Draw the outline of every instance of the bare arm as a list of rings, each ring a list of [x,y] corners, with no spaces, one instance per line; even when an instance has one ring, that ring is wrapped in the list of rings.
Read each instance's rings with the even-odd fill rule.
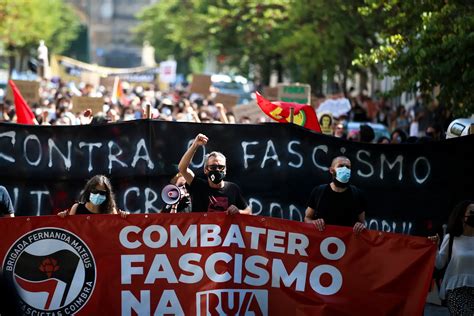
[[[58,213],[57,215],[63,218],[69,215],[74,215],[76,214],[77,206],[78,208],[78,203],[75,203],[69,210],[65,210]]]
[[[313,218],[315,211],[313,208],[309,207],[308,206],[305,212],[305,216],[304,221],[306,223],[312,223],[314,222]]]
[[[358,222],[355,223],[353,229],[354,232],[358,234],[358,233],[362,232],[365,228],[365,212],[363,212],[358,215]]]
[[[314,224],[319,231],[323,231],[325,228],[325,222],[323,218],[312,219],[314,218],[315,211],[313,208],[309,207],[306,208],[304,222]]]
[[[218,103],[217,102],[216,107],[218,110],[220,115],[221,121],[222,122],[226,124],[230,124],[229,123],[224,106],[222,103]]]
[[[241,214],[252,215],[252,210],[250,205],[248,206],[244,209],[243,210],[239,210],[240,215]]]
[[[207,144],[208,138],[208,137],[202,134],[198,134],[194,140],[192,144],[185,153],[181,159],[179,163],[178,168],[179,171],[183,176],[188,184],[191,184],[194,178],[194,174],[188,169],[191,161],[198,147]]]

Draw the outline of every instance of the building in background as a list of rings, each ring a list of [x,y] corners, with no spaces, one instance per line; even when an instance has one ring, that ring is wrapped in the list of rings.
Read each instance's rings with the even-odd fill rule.
[[[81,19],[83,26],[77,40],[71,46],[71,48],[65,55],[87,62],[98,64],[103,66],[123,68],[134,67],[142,65],[142,43],[136,43],[132,29],[139,23],[135,15],[146,7],[156,2],[158,0],[66,0],[75,7],[78,15]]]

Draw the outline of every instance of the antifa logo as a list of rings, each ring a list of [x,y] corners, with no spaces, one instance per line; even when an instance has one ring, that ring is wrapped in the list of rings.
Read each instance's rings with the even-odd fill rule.
[[[80,310],[87,302],[93,291],[96,275],[94,259],[86,244],[75,235],[65,230],[54,228],[42,228],[29,233],[18,239],[8,252],[3,263],[3,268],[5,275],[16,287],[20,301],[20,309],[27,310],[44,311],[57,313],[72,314]]]

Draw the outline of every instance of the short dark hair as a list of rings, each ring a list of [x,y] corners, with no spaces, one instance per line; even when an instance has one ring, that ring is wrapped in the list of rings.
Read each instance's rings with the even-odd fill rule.
[[[348,157],[344,156],[340,155],[342,156],[337,156],[333,158],[331,162],[331,166],[333,166],[335,164],[336,160],[341,159],[348,160],[349,162],[351,161]]]

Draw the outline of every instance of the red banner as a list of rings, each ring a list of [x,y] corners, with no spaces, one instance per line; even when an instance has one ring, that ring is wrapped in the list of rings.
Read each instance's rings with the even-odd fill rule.
[[[257,103],[263,112],[272,119],[281,123],[291,123],[291,107],[294,110],[293,121],[292,123],[312,130],[320,133],[321,130],[317,116],[314,110],[311,105],[307,105],[303,104],[287,102],[277,101],[272,102],[266,99],[258,92],[256,92]]]
[[[27,315],[159,315],[163,314],[192,315],[294,315],[421,315],[432,274],[435,252],[435,246],[424,238],[370,231],[355,235],[350,228],[330,226],[323,232],[318,232],[312,224],[255,216],[198,213],[182,214],[129,215],[125,220],[118,215],[72,216],[63,219],[56,216],[4,219],[0,220],[2,235],[0,254],[4,276],[15,284],[21,298],[19,303]]]

